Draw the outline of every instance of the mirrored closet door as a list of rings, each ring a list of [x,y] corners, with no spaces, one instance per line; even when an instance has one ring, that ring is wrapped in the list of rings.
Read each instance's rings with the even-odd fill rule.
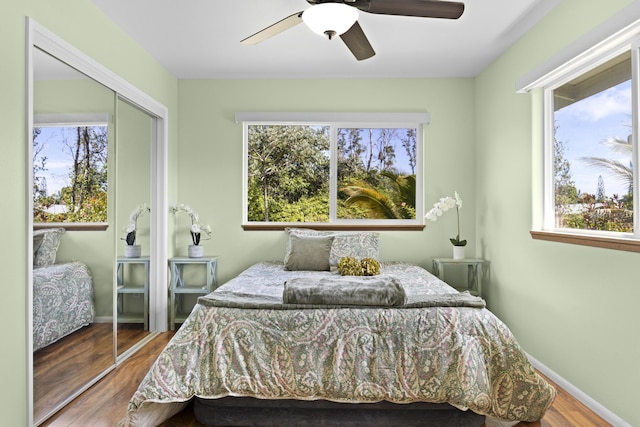
[[[28,111],[31,127],[27,141],[29,190],[27,207],[33,214],[29,221],[33,253],[28,286],[28,340],[33,351],[30,355],[28,417],[30,426],[41,424],[137,350],[156,333],[167,329],[167,241],[166,220],[167,212],[166,163],[167,149],[167,109],[29,18],[28,27]],[[136,214],[133,241],[130,226],[132,214]],[[129,246],[137,246],[141,252],[131,254]]]
[[[123,230],[122,239],[117,248],[116,275],[116,306],[115,315],[117,319],[117,356],[124,354],[149,334],[150,248],[150,231],[151,163],[152,132],[154,120],[150,115],[118,96],[117,103],[117,149],[116,158],[117,180],[117,230]]]

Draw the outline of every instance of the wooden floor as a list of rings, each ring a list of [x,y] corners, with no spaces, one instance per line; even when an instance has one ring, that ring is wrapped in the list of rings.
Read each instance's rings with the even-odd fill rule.
[[[52,344],[35,352],[33,356],[34,384],[34,420],[38,421],[61,405],[74,394],[112,365],[114,360],[113,341],[113,325],[109,323],[94,323],[80,329]],[[118,354],[121,354],[148,335],[149,331],[144,331],[142,324],[118,324]]]
[[[92,426],[112,426],[125,416],[128,401],[135,391],[144,376],[158,355],[173,335],[173,332],[166,332],[157,337],[106,377],[45,423],[44,426],[75,426],[79,427]],[[563,390],[556,386],[558,390],[558,396],[549,410],[541,421],[532,423],[519,423],[517,427],[606,427],[611,425],[589,410]],[[191,405],[184,410],[163,424],[162,427],[197,427],[203,426],[194,419]]]

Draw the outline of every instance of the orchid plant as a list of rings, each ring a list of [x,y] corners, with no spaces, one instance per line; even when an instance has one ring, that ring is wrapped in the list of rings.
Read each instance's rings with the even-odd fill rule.
[[[462,200],[457,191],[454,194],[454,198],[448,196],[440,199],[439,201],[435,203],[432,209],[428,211],[424,218],[435,222],[443,213],[455,207],[457,216],[457,234],[455,238],[450,238],[451,243],[455,246],[466,246],[467,242],[466,240],[460,240],[460,220],[459,211],[462,207]]]
[[[125,229],[126,234],[124,239],[127,245],[131,246],[135,244],[137,225],[137,221],[140,216],[141,215],[146,212],[150,212],[150,208],[145,204],[141,204],[134,209],[130,214],[128,225]]]
[[[179,212],[186,212],[190,216],[191,222],[190,232],[192,240],[194,245],[199,245],[200,241],[206,239],[202,239],[202,233],[206,234],[208,239],[211,238],[211,227],[208,225],[200,225],[199,220],[198,214],[189,206],[184,204],[179,204],[171,207],[170,211],[175,214]]]

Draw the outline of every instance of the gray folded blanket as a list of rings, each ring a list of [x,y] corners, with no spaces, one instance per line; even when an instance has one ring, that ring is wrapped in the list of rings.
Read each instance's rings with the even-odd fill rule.
[[[341,276],[328,278],[308,278],[302,277],[290,279],[284,283],[283,303],[288,304],[341,305],[372,306],[401,306],[405,304],[407,299],[405,290],[397,279],[389,276],[368,276],[364,277]]]

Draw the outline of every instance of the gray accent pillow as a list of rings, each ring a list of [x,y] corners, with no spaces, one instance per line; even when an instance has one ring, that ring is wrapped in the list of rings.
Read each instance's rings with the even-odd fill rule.
[[[284,261],[286,270],[295,271],[305,270],[312,271],[330,271],[330,264],[329,260],[334,236],[305,236],[289,235],[289,246],[290,248]]]
[[[66,230],[63,228],[54,228],[50,229],[45,229],[35,230],[33,233],[33,243],[34,247],[33,266],[38,267],[53,265],[55,263],[57,251],[62,237]]]

